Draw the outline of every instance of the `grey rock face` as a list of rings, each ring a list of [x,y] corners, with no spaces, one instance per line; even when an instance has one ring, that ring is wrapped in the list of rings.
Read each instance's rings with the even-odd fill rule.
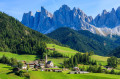
[[[71,11],[69,7],[67,5],[63,5],[59,10],[55,11],[53,15],[53,19],[54,27],[57,28],[66,26],[71,23],[71,19],[70,15]],[[69,26],[68,25],[68,27],[69,27]]]
[[[39,11],[37,11],[35,15],[34,22],[34,28],[33,29],[39,28],[38,27],[38,26],[40,19],[41,12]]]
[[[54,16],[45,9],[43,8],[45,7],[41,7],[41,12],[39,11],[36,12],[34,17],[31,12],[27,13],[24,13],[22,20],[22,24],[24,24],[26,26],[38,31],[42,33],[44,33],[52,27],[52,17]]]
[[[50,31],[51,27],[53,29],[54,27],[54,30],[60,27],[65,27],[63,26],[73,28],[77,30],[83,29],[81,28],[84,27],[84,26],[88,28],[90,25],[91,24],[93,23],[93,18],[91,16],[87,16],[82,10],[74,8],[72,11],[67,5],[63,5],[59,10],[55,11],[53,15],[47,11],[47,10],[42,7],[41,8],[41,12],[37,11],[34,18],[33,16],[31,17],[35,19],[33,20],[29,19],[32,18],[28,15],[31,13],[25,13],[23,16],[22,23],[27,26],[42,33],[49,33],[46,31],[52,32],[51,31],[53,30]]]
[[[22,22],[25,26],[29,26],[31,29],[34,25],[34,18],[32,12],[31,11],[28,13],[24,13],[23,15]]]
[[[94,20],[95,22],[95,26],[98,27],[104,27],[113,28],[119,25],[120,23],[120,19],[119,21],[120,15],[119,16],[120,12],[120,8],[119,8],[115,11],[114,7],[111,11],[112,12],[108,12],[105,10],[103,10],[103,12],[100,16],[100,14],[97,16],[96,17]]]
[[[120,21],[120,7],[118,7],[116,11],[116,14]]]
[[[58,28],[63,27],[69,27],[76,30],[88,30],[93,33],[98,34],[105,36],[110,35],[108,34],[115,35],[113,34],[118,35],[120,35],[120,30],[119,32],[120,26],[119,28],[120,22],[120,8],[119,6],[117,10],[114,9],[114,8],[110,11],[112,12],[108,12],[105,10],[103,10],[103,12],[95,17],[95,19],[94,19],[90,16],[88,16],[81,10],[78,8],[77,10],[75,7],[72,9],[66,5],[62,5],[64,6],[61,6],[59,10],[56,10],[53,14],[53,15],[47,11],[44,7],[41,7],[41,11],[37,11],[34,17],[32,14],[32,12],[26,13],[24,13],[22,20],[22,22],[24,25],[29,27],[35,30],[45,34],[48,33],[49,33]]]
[[[54,16],[45,9],[43,8],[45,7],[41,7],[41,12],[38,26],[36,30],[42,33],[44,33],[51,28],[52,24],[52,19],[50,19]]]
[[[82,26],[83,27],[86,26],[86,27],[89,26],[89,23],[92,23],[93,19],[92,17],[86,15],[83,11],[79,9],[73,8],[73,10],[70,9],[67,5],[63,5],[60,9],[54,12],[53,18],[54,26],[57,28],[65,26],[68,27],[73,28],[77,30],[80,30]]]

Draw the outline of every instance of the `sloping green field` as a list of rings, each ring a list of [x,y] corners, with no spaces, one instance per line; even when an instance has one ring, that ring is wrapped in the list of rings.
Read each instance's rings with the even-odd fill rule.
[[[21,55],[8,52],[0,52],[0,57],[2,57],[4,55],[10,58],[12,58],[12,57],[17,59],[18,60],[26,60],[27,62],[32,61],[38,58],[36,55]],[[49,48],[53,48],[53,45],[55,46],[54,47],[56,50],[57,51],[60,53],[64,54],[65,55],[69,56],[73,55],[79,51],[76,51],[67,47],[58,46],[58,45],[52,44],[47,44],[48,49]],[[57,62],[61,62],[60,63],[62,62],[58,60],[60,59],[54,59],[59,61]],[[61,61],[62,59],[62,61],[65,59],[60,58]],[[51,60],[55,61],[52,59],[51,59]]]
[[[62,72],[64,73],[49,72],[34,71],[30,71],[29,74],[30,72],[30,79],[120,79],[120,75],[105,74],[103,73],[96,73],[82,74],[68,74],[65,72],[66,73]],[[8,72],[11,72],[10,68],[12,67],[2,64],[0,64],[0,71],[1,69],[0,74],[0,79],[24,79],[26,78],[17,76],[13,73],[8,74],[10,73]]]
[[[38,57],[35,55],[21,55],[8,52],[0,52],[0,57],[2,57],[4,55],[10,58],[12,58],[12,57],[17,59],[18,60],[26,60],[27,62],[36,60]],[[50,48],[55,48],[55,50],[62,54],[66,55],[70,57],[73,55],[75,55],[78,51],[71,49],[67,47],[64,47],[53,44],[47,44],[47,47]],[[96,55],[92,55],[91,58],[92,59],[97,61],[99,65],[100,62],[102,65],[106,65],[107,63],[107,58],[109,57],[105,57]],[[58,64],[63,62],[64,60],[64,58],[51,58],[47,59],[50,60],[54,62],[56,66],[57,64],[58,66]]]
[[[33,71],[35,72],[31,71],[30,73],[31,75],[31,79],[120,79],[120,76],[118,75],[105,74],[101,73],[97,73],[83,74],[69,74],[61,73],[51,72],[47,72]]]
[[[21,77],[17,76],[13,73],[8,73],[11,72],[11,67],[7,65],[3,64],[0,64],[0,79],[24,79],[24,77]]]
[[[78,51],[71,49],[67,47],[64,47],[53,44],[47,44],[47,47],[50,48],[55,48],[55,50],[62,54],[67,55],[70,57],[73,55],[75,55]],[[106,57],[97,55],[92,55],[91,58],[92,60],[96,60],[98,64],[107,65],[107,58],[108,58],[110,57]]]
[[[26,60],[27,62],[32,61],[38,58],[37,57],[36,55],[21,55],[8,52],[0,52],[0,57],[2,57],[4,55],[10,58],[12,58],[12,57],[17,59],[18,60]],[[97,60],[98,64],[101,63],[102,65],[106,65],[107,63],[107,58],[109,57],[105,57],[96,55],[92,55],[91,57],[93,60]],[[55,64],[62,63],[64,60],[64,58],[50,58],[47,60],[50,60],[54,62]],[[67,54],[68,54],[70,53],[68,52],[64,52]],[[72,55],[76,52],[71,53],[73,54],[69,54],[71,55]],[[73,51],[75,50],[69,49]]]
[[[118,75],[114,75],[101,73],[97,73],[83,74],[67,74],[63,72],[64,73],[48,72],[34,71],[30,71],[30,78],[33,79],[120,79],[120,76]],[[12,70],[9,70],[10,68],[11,67],[6,65],[0,64],[0,79],[24,79],[23,77],[19,77],[13,74],[14,73],[8,74],[6,74]],[[38,58],[36,55],[20,55],[7,52],[0,52],[0,57],[4,55],[10,58],[12,58],[12,57],[17,59],[18,60],[25,60],[29,62],[30,61],[32,61]],[[65,55],[69,55],[69,57],[77,53],[78,52],[67,47],[64,47],[52,44],[48,44],[46,45],[50,48],[55,48],[57,52],[58,50],[58,52],[63,54]],[[109,57],[105,57],[96,55],[92,55],[91,57],[92,59],[97,61],[99,65],[100,62],[102,65],[106,65],[107,63],[107,58]],[[64,58],[49,58],[47,59],[53,61],[55,65],[59,65],[60,62],[61,64],[64,60]]]
[[[55,44],[47,44],[47,47],[50,48],[55,48],[55,50],[62,54],[66,55],[70,57],[72,55],[76,55],[74,54],[78,53],[78,51],[71,49],[71,48],[59,46]]]
[[[26,62],[32,61],[36,59],[37,59],[36,55],[21,55],[8,52],[0,52],[0,57],[2,57],[4,55],[9,58],[13,58],[12,57],[17,59],[18,60],[23,60],[28,61]]]
[[[61,62],[62,64],[64,60],[64,59],[65,58],[48,58],[48,62],[49,60],[53,62],[56,67],[56,65],[59,66]],[[67,59],[67,58],[66,57],[66,59]]]
[[[107,59],[110,57],[106,57],[97,55],[93,55],[92,54],[91,59],[96,60],[98,64],[107,65]]]

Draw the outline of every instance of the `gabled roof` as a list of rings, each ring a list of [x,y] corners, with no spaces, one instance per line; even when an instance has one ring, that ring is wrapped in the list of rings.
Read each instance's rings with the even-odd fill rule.
[[[79,67],[74,67],[75,69]]]
[[[52,61],[48,61],[47,64],[53,63],[52,62]]]

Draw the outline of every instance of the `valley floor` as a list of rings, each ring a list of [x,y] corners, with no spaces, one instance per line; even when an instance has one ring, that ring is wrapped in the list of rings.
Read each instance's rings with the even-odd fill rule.
[[[32,70],[29,71],[30,75],[30,79],[120,79],[120,75],[105,74],[103,73],[96,73],[82,74],[67,74],[68,71],[64,71],[59,73],[53,72],[46,72],[42,71],[44,72],[40,71],[30,71]],[[24,77],[20,77],[15,75],[14,73],[10,73],[11,71],[11,67],[3,64],[0,64],[0,79],[26,79]]]
[[[120,79],[120,75],[105,74],[103,73],[97,73],[81,74],[67,74],[68,71],[63,71],[62,73],[50,72],[43,72],[39,70],[40,71],[30,71],[32,70],[29,71],[30,75],[30,79]],[[26,78],[17,76],[13,73],[8,73],[12,71],[11,70],[10,68],[12,67],[2,64],[0,64],[0,79],[24,79]],[[23,60],[27,61],[28,62],[33,61],[39,58],[37,57],[39,56],[33,55],[23,55],[15,54],[8,52],[0,52],[0,56],[1,58],[4,54],[7,57],[12,58],[12,57],[17,59],[18,60],[22,61]],[[54,44],[54,48],[57,49],[55,50],[62,54],[68,55],[69,53],[69,57],[70,57],[78,52],[76,51],[66,47],[62,47],[55,45]],[[107,59],[108,57],[101,56],[95,55],[93,55],[91,56],[92,60],[96,60],[97,62],[97,64],[102,64],[103,66],[107,65]],[[62,64],[65,58],[50,58],[52,57],[49,58],[47,59],[53,61],[54,64],[58,66],[61,62]],[[48,44],[49,49],[50,48],[53,48],[53,44]],[[117,69],[118,70],[114,70],[119,72],[120,70],[120,62]],[[83,67],[84,66],[82,64],[81,66],[80,64],[79,66]],[[85,67],[89,67],[86,65],[85,64],[84,67]]]
[[[120,79],[120,76],[119,75],[115,75],[100,73],[96,73],[82,74],[69,74],[63,73],[49,72],[45,72],[35,71],[33,72],[34,71],[30,72],[31,78],[29,79]]]

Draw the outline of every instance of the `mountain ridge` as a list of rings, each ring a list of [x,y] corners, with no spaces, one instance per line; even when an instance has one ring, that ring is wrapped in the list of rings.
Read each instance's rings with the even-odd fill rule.
[[[61,43],[65,45],[71,46],[69,47],[71,48],[81,52],[85,52],[94,51],[96,55],[97,54],[102,55],[107,55],[107,53],[109,53],[113,49],[118,46],[119,46],[119,44],[114,42],[114,41],[109,38],[97,35],[98,34],[94,34],[90,32],[85,30],[81,30],[77,31],[69,28],[67,27],[63,27],[59,28],[52,32],[47,34],[47,36],[49,36],[51,38],[55,39]]]
[[[53,15],[52,14],[48,12],[48,11],[44,9],[46,13],[42,15],[40,14],[44,12],[42,11],[43,7],[41,7],[41,12],[38,13],[40,13],[38,18],[37,18],[37,22],[38,22],[37,26],[30,27],[30,29],[31,28],[45,34],[50,32],[60,27],[66,26],[67,27],[73,28],[77,30],[81,30],[81,26],[83,29],[86,29],[90,27],[92,28],[91,24],[93,20],[94,19],[90,16],[87,16],[83,11],[78,8],[78,9],[75,8],[71,9],[66,5],[61,5],[63,6],[58,9],[60,10],[56,10],[53,14],[54,15],[50,17],[47,15],[45,14],[49,14]],[[27,20],[31,21],[31,20],[30,18],[27,18],[25,17],[30,15],[30,11],[27,16],[26,14],[25,16],[25,13],[23,16],[22,23],[27,26],[29,27],[27,24],[29,24],[29,22]],[[33,22],[34,21],[35,21],[35,24],[33,25],[36,25],[36,19],[37,16],[33,17],[35,18],[34,20],[33,19],[32,20]],[[37,15],[38,12],[37,11],[35,15]],[[41,17],[44,16],[44,19]],[[30,17],[32,17],[31,15]]]
[[[43,7],[41,7],[41,11],[37,11],[35,15],[36,16],[31,15],[32,13],[31,12],[27,13],[24,14],[21,23],[22,21],[22,24],[42,33],[45,34],[49,33],[58,28],[63,27],[69,27],[75,30],[87,30],[95,34],[98,34],[103,36],[114,35],[118,35],[120,36],[119,26],[120,24],[120,16],[119,18],[120,11],[120,7],[116,8],[118,9],[116,11],[114,8],[110,11],[112,12],[107,12],[106,10],[102,10],[104,11],[100,14],[98,14],[93,20],[92,16],[88,16],[80,9],[78,8],[77,10],[75,7],[72,9],[66,5],[62,5],[62,7],[61,7],[52,14],[49,12]]]
[[[107,12],[106,10],[102,10],[104,11],[100,14],[98,14],[93,20],[92,16],[88,16],[80,9],[78,8],[77,10],[75,7],[72,9],[66,5],[62,5],[62,7],[61,7],[52,14],[49,12],[43,7],[41,7],[41,11],[37,11],[35,15],[36,16],[31,15],[32,13],[31,12],[27,13],[24,14],[21,22],[26,26],[27,26],[33,29],[34,30],[38,31],[45,34],[49,33],[53,31],[58,28],[63,27],[69,27],[76,30],[87,30],[95,34],[98,34],[103,36],[114,35],[118,35],[120,36],[119,26],[120,22],[120,16],[119,18],[120,11],[120,7],[116,8],[118,9],[116,11],[114,8],[110,11],[112,12]]]

